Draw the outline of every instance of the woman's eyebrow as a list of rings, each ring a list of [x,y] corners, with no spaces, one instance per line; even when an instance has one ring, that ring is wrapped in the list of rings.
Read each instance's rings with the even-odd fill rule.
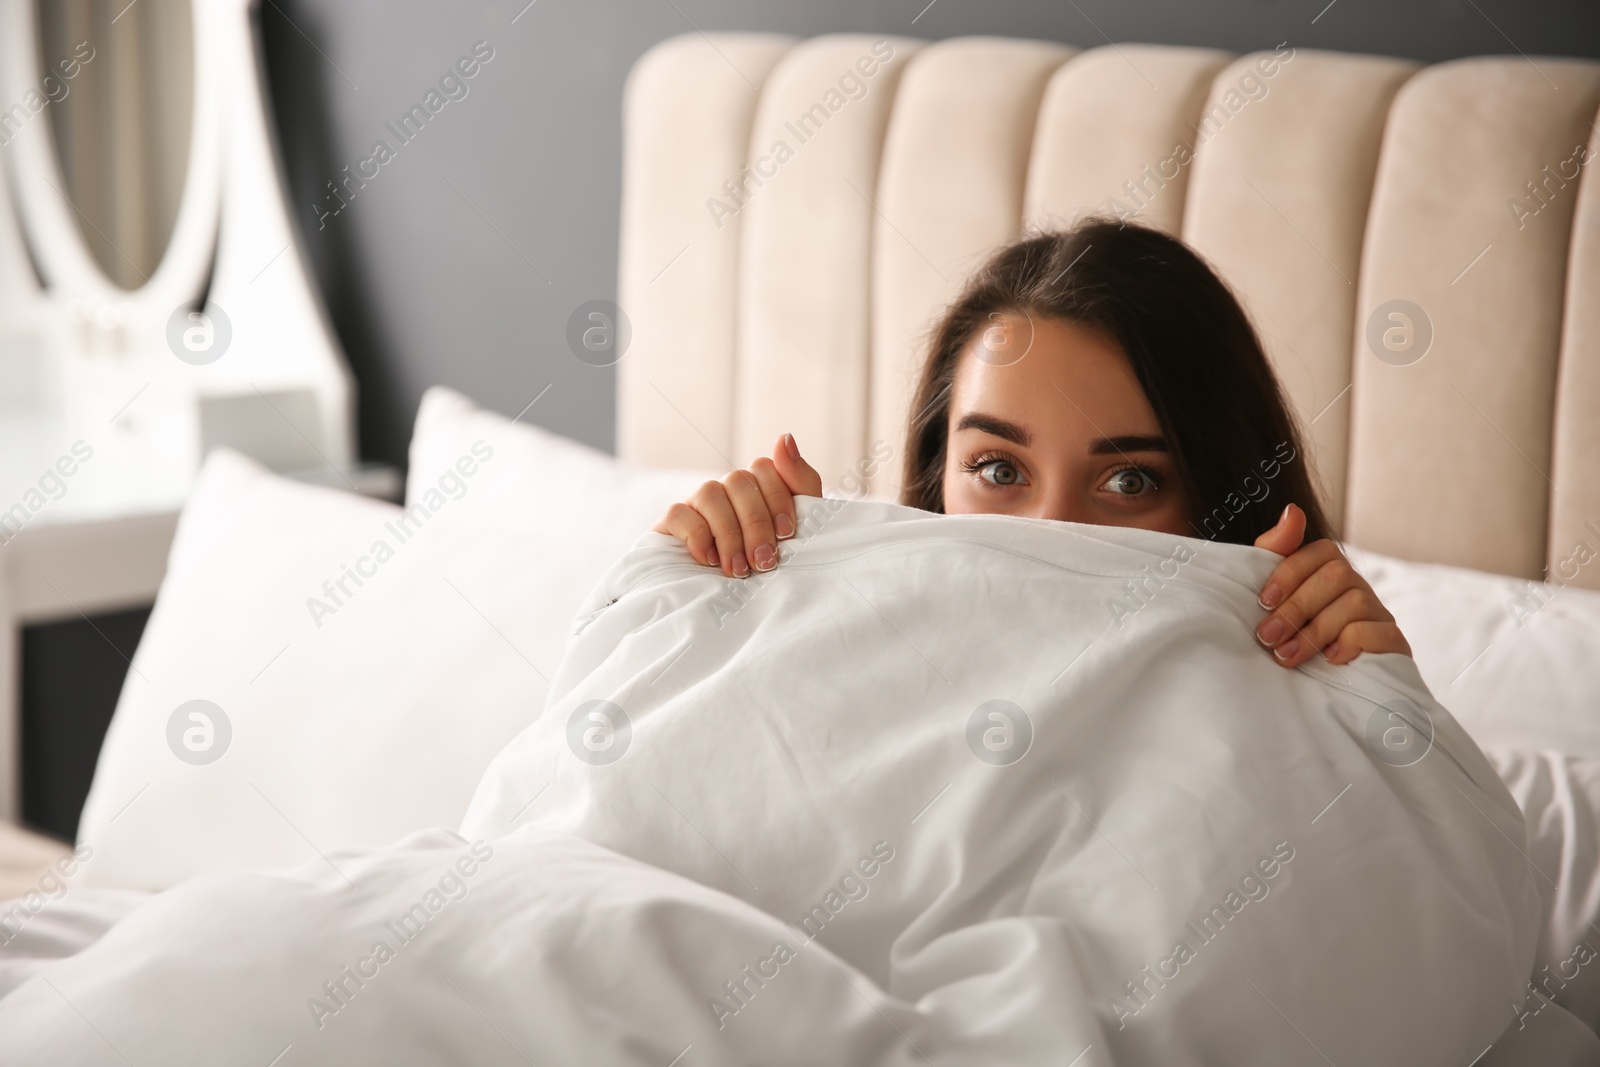
[[[1024,427],[997,416],[973,412],[964,415],[956,425],[955,430],[976,429],[1012,442],[1020,446],[1026,447],[1031,444],[1032,436]]]
[[[1091,445],[1089,451],[1093,455],[1099,455],[1146,451],[1165,452],[1170,451],[1163,437],[1130,435],[1100,439]]]

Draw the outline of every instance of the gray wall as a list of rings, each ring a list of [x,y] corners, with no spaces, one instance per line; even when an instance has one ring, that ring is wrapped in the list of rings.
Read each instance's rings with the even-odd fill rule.
[[[1600,4],[1548,0],[1301,0],[1064,0],[934,0],[810,0],[535,0],[464,0],[447,4],[412,0],[263,0],[262,35],[294,208],[333,318],[360,383],[361,452],[368,458],[402,463],[418,399],[427,385],[445,383],[500,411],[515,415],[548,384],[553,386],[526,419],[608,450],[614,439],[614,369],[589,367],[569,354],[564,337],[569,313],[589,299],[615,297],[620,191],[621,90],[626,72],[641,53],[661,39],[692,31],[767,30],[804,36],[843,31],[941,37],[982,34],[1047,38],[1089,48],[1109,40],[1215,46],[1240,52],[1277,45],[1381,53],[1432,61],[1477,54],[1600,55]],[[495,50],[460,98],[449,103],[333,216],[326,184],[371,155],[375,140],[400,145],[384,124],[397,121],[479,39]]]

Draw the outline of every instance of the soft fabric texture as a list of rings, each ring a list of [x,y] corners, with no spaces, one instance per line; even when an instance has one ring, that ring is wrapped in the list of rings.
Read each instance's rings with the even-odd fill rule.
[[[34,853],[37,863],[28,873],[26,884],[16,877],[6,884],[0,904],[0,998],[54,961],[76,954],[148,897],[145,893],[127,890],[83,888],[83,870],[94,861],[94,849],[84,843],[72,848],[49,841],[48,862],[43,851]],[[18,830],[0,825],[0,839],[9,844],[24,840]],[[37,850],[42,837],[37,842],[25,841]]]
[[[0,1056],[10,1065],[105,1063],[107,1038],[135,1063],[253,1062],[261,1047],[299,1064],[455,1062],[516,1067],[532,1062],[660,1065],[690,1053],[698,1065],[1063,1063],[1048,1041],[1073,1041],[1082,1012],[1061,1003],[1036,969],[993,975],[989,989],[1014,996],[997,1026],[963,1003],[962,985],[913,1005],[887,994],[815,941],[801,948],[790,926],[732,898],[571,837],[529,826],[501,840],[471,843],[443,831],[422,833],[373,854],[330,853],[339,873],[317,860],[290,872],[211,875],[157,896],[92,949],[60,965],[0,1005]],[[1549,1005],[1503,1033],[1480,1063],[1486,1067],[1579,1067],[1593,1062],[1600,1045],[1570,1014]],[[102,889],[53,922],[57,944],[39,947],[53,956],[75,939],[91,944],[128,905],[107,895],[142,896]],[[704,1004],[735,980],[745,984],[746,1000],[726,1026]],[[0,961],[0,984],[40,973],[50,960]],[[1104,1067],[1114,1060],[1095,1043],[1071,1067]],[[779,964],[773,948],[780,942],[799,950]],[[1222,1062],[1257,1063],[1249,1050]],[[1323,1062],[1308,1055],[1263,1063]],[[1165,1062],[1122,1056],[1116,1063]]]
[[[243,1062],[344,1065],[444,1063],[525,1067],[530,1063],[665,1066],[692,1049],[681,1062],[732,1067],[755,1063],[920,1065],[922,1056],[894,1030],[920,1023],[913,1006],[891,998],[826,950],[812,946],[782,964],[768,991],[736,1025],[719,1030],[703,1001],[793,935],[783,922],[723,894],[577,839],[531,827],[506,839],[469,844],[447,831],[424,832],[375,853],[343,853],[280,873],[235,873],[195,879],[154,898],[81,954],[46,971],[0,1002],[0,1061],[15,1067],[98,1065],[117,1052],[138,1065]],[[963,1033],[958,1019],[910,1030],[916,1044],[950,1062],[977,1063],[996,1050],[1006,1062],[1026,1062],[1025,1045],[1000,1033]],[[1021,972],[1013,976],[1016,1011],[1031,1011],[1046,1026],[1056,1010]]]
[[[1600,760],[1600,593],[1557,581],[1536,583],[1454,567],[1408,562],[1345,546],[1352,563],[1367,578],[1381,601],[1394,615],[1413,650],[1417,667],[1432,692],[1481,745],[1532,750],[1553,749]],[[1592,555],[1585,567],[1600,567]]]
[[[795,40],[787,36],[750,33],[709,38],[695,33],[668,39],[645,51],[630,71],[624,94],[624,142],[618,301],[634,326],[632,342],[621,358],[628,371],[617,375],[617,451],[621,456],[656,466],[727,466],[733,449],[736,325],[741,224],[738,216],[711,223],[705,198],[749,163],[750,133],[761,85]],[[664,392],[649,382],[676,379]],[[686,247],[686,232],[696,236]]]
[[[0,998],[60,960],[75,956],[100,938],[109,929],[152,898],[152,894],[139,890],[75,888],[68,880],[60,893],[45,891],[36,910],[31,894],[0,903]]]
[[[596,593],[542,718],[496,760],[462,829],[474,837],[532,818],[704,882],[796,922],[872,840],[891,840],[910,875],[836,918],[822,940],[890,988],[928,991],[944,933],[1028,913],[1070,917],[1061,930],[1076,949],[1068,987],[1082,987],[1115,1049],[1177,1061],[1232,1047],[1207,1018],[1262,1008],[1238,982],[1172,980],[1119,1032],[1111,998],[1171,954],[1186,928],[1280,842],[1297,852],[1276,911],[1262,902],[1259,933],[1199,949],[1199,971],[1250,973],[1286,1013],[1353,1062],[1427,1061],[1447,1020],[1466,1047],[1475,1037],[1468,1004],[1498,1011],[1518,996],[1537,930],[1537,894],[1520,852],[1521,817],[1483,757],[1426,693],[1405,657],[1371,655],[1353,667],[1281,671],[1253,641],[1256,591],[1276,560],[1269,553],[1142,532],[981,517],[933,517],[903,508],[828,503],[807,513],[823,531],[795,546],[775,577],[742,586],[705,575],[669,539],[650,536]],[[994,699],[1019,705],[1032,720],[1032,752],[1010,768],[985,765],[964,742],[973,713]],[[630,718],[630,747],[615,765],[592,766],[571,757],[595,721],[592,700],[611,700]],[[1435,747],[1411,766],[1395,766],[1389,712],[1431,716]],[[1404,979],[1421,949],[1450,980],[1423,989]],[[1316,1024],[1361,1015],[1364,1028]],[[1001,724],[979,716],[975,738]]]
[[[206,871],[299,864],[333,847],[382,846],[415,829],[458,822],[479,776],[497,750],[537,715],[564,648],[571,616],[604,565],[570,566],[587,548],[582,532],[553,530],[538,539],[515,531],[451,526],[447,517],[485,491],[479,483],[500,458],[478,438],[451,455],[453,477],[407,514],[396,506],[282,480],[235,453],[212,454],[179,523],[165,579],[104,743],[79,834],[96,852],[81,874],[88,885],[159,890]],[[170,732],[174,713],[195,699],[212,703],[228,721],[211,723],[214,763],[194,763],[178,757],[187,737],[204,746],[206,725],[182,713],[176,738]]]
[[[1593,1030],[1600,1029],[1600,760],[1579,758],[1556,752],[1522,752],[1490,748],[1486,753],[1525,814],[1528,836],[1526,848],[1543,902],[1544,916],[1530,984],[1537,998],[1557,1003]],[[1537,999],[1528,1008],[1538,1008]]]
[[[441,833],[281,875],[235,874],[193,881],[141,908],[92,947],[0,1000],[0,1060],[22,1063],[100,1055],[99,1038],[72,1023],[76,1007],[137,1061],[270,1058],[289,1045],[304,1062],[410,1059],[421,1046],[452,1060],[663,1064],[692,1044],[696,1062],[997,1062],[1166,1064],[1308,1062],[1312,1044],[1338,1063],[1466,1064],[1501,1033],[1535,956],[1539,895],[1520,850],[1523,820],[1493,770],[1401,656],[1372,656],[1351,667],[1282,671],[1253,641],[1256,589],[1275,561],[1267,552],[1152,534],[985,516],[939,518],[895,506],[807,500],[784,568],[762,581],[736,584],[693,564],[670,538],[648,534],[591,594],[544,714],[498,756],[473,802],[460,839]],[[470,850],[478,867],[441,881]],[[389,929],[415,903],[414,928]]]
[[[581,571],[591,585],[674,503],[687,499],[704,480],[722,477],[727,471],[657,470],[640,468],[546,430],[480,408],[465,396],[443,387],[433,387],[422,398],[410,447],[406,499],[412,505],[450,476],[457,459],[478,441],[488,442],[496,451],[495,463],[486,465],[473,481],[474,494],[439,515],[439,525],[494,525],[528,537],[558,537],[580,541],[581,547],[566,547],[564,557],[552,556],[547,565]],[[536,403],[558,403],[554,396],[537,399]]]
[[[1575,216],[1582,163],[1572,160],[1575,147],[1589,144],[1600,98],[1600,62],[1483,56],[1426,67],[1405,85],[1390,107],[1365,225],[1359,274],[1349,276],[1357,291],[1349,417],[1350,446],[1344,531],[1354,542],[1388,554],[1531,578],[1555,568],[1597,513],[1571,510],[1595,497],[1570,487],[1593,481],[1596,461],[1569,446],[1584,439],[1561,432],[1562,454],[1555,454],[1556,430],[1569,420],[1594,421],[1596,395],[1572,377],[1557,378],[1562,361],[1591,362],[1593,349],[1563,343],[1563,316],[1569,267],[1576,293],[1594,294],[1597,277],[1583,274],[1594,259],[1569,257],[1570,247],[1594,222]],[[1431,333],[1431,354],[1414,348],[1391,365],[1368,337],[1380,336],[1386,320],[1390,327]],[[1563,192],[1545,201],[1524,186],[1546,166],[1565,170]],[[1600,572],[1586,571],[1579,578],[1588,589],[1600,588]],[[1401,318],[1390,318],[1385,304],[1404,300]]]
[[[1550,558],[1557,566],[1580,543],[1592,551],[1600,547],[1600,416],[1600,364],[1600,301],[1593,296],[1600,287],[1600,181],[1586,180],[1574,187],[1575,219],[1567,267],[1562,329],[1562,349],[1556,379],[1556,412],[1551,464],[1553,480],[1549,530]],[[1591,589],[1600,589],[1600,573],[1589,572],[1579,584]],[[1600,143],[1588,142],[1587,160],[1592,169]],[[1570,171],[1571,163],[1558,164]]]
[[[1339,528],[1345,502],[1352,359],[1368,313],[1348,279],[1360,277],[1367,213],[1385,126],[1395,94],[1418,67],[1401,59],[1296,48],[1283,41],[1275,50],[1242,56],[1216,75],[1198,128],[1182,139],[1196,146],[1183,206],[1182,235],[1241,295],[1270,355],[1288,402],[1301,420],[1306,450],[1330,523]]]
[[[86,884],[157,890],[204,872],[295,864],[333,847],[379,846],[422,827],[457,824],[479,776],[497,750],[538,713],[583,596],[636,537],[706,477],[698,473],[635,472],[602,453],[479,409],[457,394],[436,388],[425,397],[414,437],[405,508],[287,481],[230,452],[212,454],[185,508],[162,588],[108,732],[80,828],[80,839],[97,848],[97,861],[85,867]],[[195,699],[221,707],[227,726],[180,715],[177,733],[168,735],[174,713]],[[187,736],[204,743],[224,750],[216,762],[187,762],[176,754]]]

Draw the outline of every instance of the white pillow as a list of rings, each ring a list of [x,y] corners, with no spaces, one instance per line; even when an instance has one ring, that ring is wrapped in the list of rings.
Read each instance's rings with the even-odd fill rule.
[[[431,517],[337,491],[287,482],[237,454],[218,452],[207,461],[180,520],[166,575],[107,735],[79,830],[96,852],[83,877],[97,886],[158,889],[207,871],[300,864],[334,848],[380,846],[421,827],[456,826],[490,757],[542,710],[547,684],[561,658],[572,616],[608,559],[592,561],[588,532],[555,530],[537,539],[509,529],[453,525],[445,518],[489,495],[500,453],[487,440],[463,438],[450,460],[459,474]],[[196,699],[221,707],[231,739],[214,713],[208,750],[205,722],[177,709]],[[221,749],[215,762],[192,765],[175,753],[198,759]]]
[[[439,516],[447,523],[485,523],[511,528],[533,536],[580,531],[589,539],[590,551],[565,562],[589,574],[594,581],[675,503],[686,499],[705,481],[727,473],[635,468],[604,453],[542,429],[477,407],[467,398],[444,387],[432,387],[422,398],[410,448],[406,498],[408,506],[437,497],[442,481],[449,483],[454,461],[476,441],[488,441],[495,450],[495,462],[475,478],[473,495]]]
[[[1412,647],[1416,665],[1430,689],[1482,746],[1556,750],[1600,758],[1600,593],[1440,565],[1407,562],[1346,546],[1349,557],[1393,614]]]

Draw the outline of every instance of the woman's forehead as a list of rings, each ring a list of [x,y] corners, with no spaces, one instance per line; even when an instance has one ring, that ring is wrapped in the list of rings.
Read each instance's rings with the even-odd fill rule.
[[[1122,351],[1102,333],[1065,321],[1017,315],[1007,316],[975,335],[964,350],[954,376],[950,411],[951,429],[975,415],[1023,427],[1029,435],[1057,432],[1101,436],[1129,433],[1148,434],[1159,430],[1154,413]]]

